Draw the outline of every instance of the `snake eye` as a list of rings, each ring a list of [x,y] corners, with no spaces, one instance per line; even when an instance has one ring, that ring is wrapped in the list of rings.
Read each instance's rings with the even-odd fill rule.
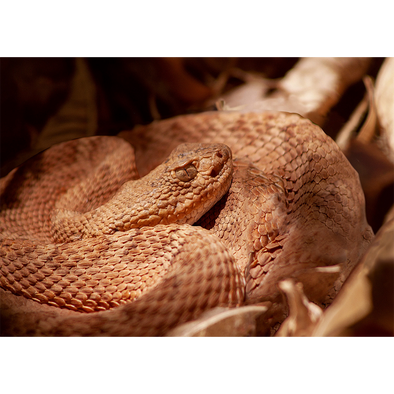
[[[197,174],[197,170],[195,166],[191,164],[189,164],[182,168],[178,168],[175,172],[175,173],[177,177],[180,181],[187,182],[194,178]]]

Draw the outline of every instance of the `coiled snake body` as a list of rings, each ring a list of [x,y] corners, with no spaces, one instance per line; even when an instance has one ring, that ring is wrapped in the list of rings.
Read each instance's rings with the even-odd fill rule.
[[[271,307],[267,318],[271,326],[285,318],[287,310],[277,284],[279,280],[291,277],[303,283],[305,293],[310,300],[324,306],[329,304],[371,240],[372,232],[365,219],[364,198],[357,174],[332,140],[318,127],[295,114],[267,113],[260,114],[212,113],[184,116],[151,124],[120,135],[135,147],[116,137],[94,137],[63,143],[50,149],[1,179],[0,283],[2,288],[35,301],[27,301],[39,311],[30,319],[14,320],[22,327],[18,333],[24,335],[162,335],[175,326],[198,317],[204,311],[217,306],[237,306],[250,303],[265,303]],[[138,179],[134,158],[142,178]]]

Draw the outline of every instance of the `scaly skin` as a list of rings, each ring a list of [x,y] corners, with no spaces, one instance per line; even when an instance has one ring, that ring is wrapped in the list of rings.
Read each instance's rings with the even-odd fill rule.
[[[31,227],[29,212],[46,197],[48,170],[43,174],[35,173],[35,186],[44,194],[35,196],[35,206],[27,194],[25,199],[18,198],[20,187],[10,187],[21,180],[26,183],[32,167],[38,161],[56,162],[59,153],[71,147],[76,151],[84,149],[87,140],[76,140],[62,144],[64,149],[50,149],[1,181],[7,184],[7,194],[0,218],[6,236],[0,235],[0,282],[2,287],[15,293],[49,305],[87,312],[102,311],[136,299],[146,291],[157,285],[167,271],[176,253],[168,253],[166,244],[161,240],[165,231],[175,231],[168,224],[193,224],[223,196],[230,186],[233,168],[230,149],[222,144],[181,144],[163,164],[141,179],[128,181],[119,187],[118,191],[105,203],[87,212],[75,212],[75,205],[81,206],[80,201],[89,198],[88,204],[90,208],[95,195],[91,192],[82,197],[80,192],[86,182],[85,176],[67,190],[60,184],[57,193],[52,193],[47,214],[52,227],[43,234],[50,238],[50,242],[41,241],[43,235],[18,232],[12,235],[12,222],[17,222],[22,229]],[[118,151],[131,149],[123,140],[113,137],[110,143],[118,145]],[[100,139],[103,145],[108,142],[108,137],[92,137],[97,147]],[[69,194],[76,195],[74,200]],[[132,229],[140,229],[137,233]]]
[[[267,326],[273,327],[285,318],[287,311],[277,284],[279,280],[290,277],[302,282],[308,298],[324,307],[330,303],[372,239],[373,234],[365,219],[365,202],[357,174],[332,140],[317,126],[295,114],[277,113],[245,114],[216,112],[184,116],[158,122],[120,134],[134,145],[137,166],[140,174],[144,176],[165,160],[171,150],[183,142],[224,143],[230,147],[236,159],[233,182],[227,195],[199,221],[208,231],[182,223],[181,228],[159,224],[150,229],[163,235],[168,230],[172,235],[176,248],[167,247],[158,239],[168,239],[169,235],[162,237],[152,236],[152,244],[128,222],[124,232],[140,243],[137,248],[149,250],[151,245],[161,252],[163,271],[152,271],[161,278],[153,284],[147,282],[148,266],[135,265],[133,274],[144,283],[147,290],[128,287],[129,291],[138,293],[135,302],[119,306],[110,311],[84,314],[51,307],[1,293],[7,316],[7,332],[34,335],[162,335],[171,327],[195,318],[205,310],[218,305],[234,306],[243,303],[265,303],[270,306]],[[84,188],[73,185],[77,190],[74,209],[51,205],[57,212],[59,222],[78,219],[86,213],[81,207],[86,199],[89,209],[95,209],[108,202],[115,192],[105,194],[97,205],[90,196],[103,195],[92,186]],[[3,234],[15,233],[45,239],[51,236],[51,221],[39,207],[40,217],[31,213],[33,219],[41,224],[21,225],[12,214]],[[130,251],[137,247],[120,248],[120,231],[114,232],[120,224],[118,217],[98,245],[115,245],[114,257],[118,258],[106,270],[120,281],[122,275],[115,275],[117,265],[130,258]],[[111,285],[104,272],[91,272],[89,263],[71,248],[66,259],[77,260],[82,267],[70,267],[85,276],[83,280],[95,280],[101,292],[104,283],[110,287],[121,286],[125,283]],[[82,230],[66,232],[66,238],[72,236],[82,243],[98,230],[90,215]],[[100,300],[115,305],[122,301],[122,286],[110,300]],[[19,193],[34,194],[34,188],[28,182],[26,187],[18,184]],[[16,311],[34,311],[28,320],[21,321]],[[57,288],[51,287],[51,302],[55,302]],[[50,187],[61,182],[51,178],[45,183]],[[64,191],[65,201],[72,206],[74,200]],[[21,265],[21,258],[15,253],[12,262]],[[94,248],[85,252],[92,258],[96,255]],[[147,261],[148,257],[135,256],[136,261]],[[43,322],[41,317],[49,313],[53,317]],[[77,283],[86,293],[88,284]],[[25,285],[30,281],[25,269]],[[27,253],[38,253],[27,246]],[[177,287],[182,293],[170,292]],[[186,269],[185,278],[179,273]],[[55,272],[55,280],[62,281]],[[214,257],[218,249],[220,258]],[[150,251],[145,256],[153,256]]]

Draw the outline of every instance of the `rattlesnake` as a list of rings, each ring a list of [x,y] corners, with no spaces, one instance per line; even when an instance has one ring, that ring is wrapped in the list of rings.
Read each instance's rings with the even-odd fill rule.
[[[23,318],[7,306],[8,294],[2,296],[11,317],[7,324],[10,333],[24,335],[162,335],[177,325],[195,318],[205,311],[216,306],[236,307],[243,304],[264,303],[270,307],[266,318],[270,327],[284,320],[287,310],[277,284],[280,279],[291,277],[303,283],[305,293],[310,300],[324,307],[329,304],[371,240],[372,232],[365,219],[365,202],[357,174],[332,140],[317,126],[295,114],[267,112],[246,114],[213,112],[179,117],[136,128],[117,137],[94,137],[64,143],[54,147],[12,172],[1,181],[1,287],[50,306],[13,296],[11,304],[19,302],[20,311],[34,309],[34,313]],[[134,160],[133,150],[124,140],[131,142],[141,181],[131,165]],[[234,171],[230,190],[232,168],[231,152],[223,143],[230,147],[234,157]]]

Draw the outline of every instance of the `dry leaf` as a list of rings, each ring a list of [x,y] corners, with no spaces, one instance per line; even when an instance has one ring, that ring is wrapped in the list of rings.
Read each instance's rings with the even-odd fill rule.
[[[394,231],[394,219],[390,219],[381,229],[367,251],[362,260],[345,283],[331,306],[327,309],[313,332],[312,336],[365,335],[394,335]]]
[[[96,88],[92,77],[84,59],[76,59],[75,63],[76,67],[75,72],[71,81],[70,90],[67,99],[53,115],[46,122],[42,130],[35,139],[29,151],[18,156],[1,171],[5,174],[31,157],[57,143],[70,140],[76,138],[91,136],[96,134],[97,128]]]
[[[281,325],[275,336],[310,336],[319,319],[322,315],[323,311],[319,306],[309,301],[303,291],[302,283],[298,282],[298,283],[291,279],[287,279],[280,282],[278,285],[285,294],[289,305],[289,314],[285,321]]]
[[[238,337],[239,336],[255,336],[257,329],[257,319],[268,310],[266,306],[246,306],[234,309],[220,308],[216,308],[203,314],[199,319],[182,325],[177,327],[167,334],[167,336],[207,337],[224,336]]]
[[[366,94],[354,112],[351,118],[338,134],[337,138],[337,142],[350,162],[359,174],[362,187],[365,194],[367,219],[375,232],[378,231],[383,222],[385,215],[393,204],[394,176],[394,166],[385,153],[388,150],[383,147],[382,140],[376,140],[376,133],[379,124],[376,110],[374,89],[371,77],[364,77],[364,83],[367,91]],[[361,126],[360,123],[366,109],[368,106],[368,115]],[[361,127],[357,135],[356,132],[356,127]]]
[[[96,88],[94,82],[87,65],[86,60],[77,57],[76,62],[76,71],[71,83],[71,90],[66,101],[54,116],[49,119],[41,133],[35,147],[35,151],[39,152],[55,144],[73,139],[95,135],[97,130]]]
[[[217,106],[217,110],[244,110],[252,108],[259,102],[267,96],[269,90],[277,86],[277,82],[251,74],[247,77],[244,77],[248,80],[240,86],[233,89],[222,95],[222,98],[218,101],[225,103],[225,106]]]
[[[385,216],[393,204],[394,178],[394,165],[374,143],[364,144],[356,140],[352,140],[347,148],[344,152],[347,158],[359,174],[362,188],[364,192],[366,200],[366,208],[367,220],[376,234],[382,224]]]
[[[364,76],[363,81],[366,89],[366,93],[348,121],[339,132],[336,138],[336,142],[340,148],[344,151],[349,147],[353,139],[357,139],[358,142],[365,144],[371,143],[378,126],[378,122],[374,94],[374,88],[372,80],[369,76]],[[367,110],[368,112],[367,117],[362,125],[361,124]],[[359,126],[360,129],[357,135],[356,131]]]
[[[320,125],[324,122],[324,117],[332,106],[337,103],[340,97],[349,86],[361,79],[367,70],[371,60],[367,58],[304,58],[284,77],[280,84],[281,88],[291,97],[293,97],[305,107],[305,112],[301,114]]]
[[[377,112],[380,124],[387,136],[388,144],[391,150],[390,159],[394,163],[394,58],[387,58],[384,62],[378,74],[376,82],[375,97]]]
[[[326,115],[332,106],[337,103],[344,91],[351,85],[363,77],[370,63],[370,59],[364,58],[303,58],[278,82],[265,80],[262,78],[249,82],[244,86],[239,87],[228,93],[222,97],[229,107],[243,106],[240,112],[259,112],[271,110],[278,111],[294,112],[308,118],[319,125],[323,124]],[[273,86],[277,87],[272,93]]]
[[[32,155],[31,150],[34,146],[40,133],[48,118],[54,114],[65,101],[69,92],[72,77],[75,70],[75,59],[66,58],[53,58],[49,59],[41,58],[0,58],[1,68],[1,110],[0,125],[1,141],[0,148],[1,176],[5,175],[12,169],[24,161]]]

